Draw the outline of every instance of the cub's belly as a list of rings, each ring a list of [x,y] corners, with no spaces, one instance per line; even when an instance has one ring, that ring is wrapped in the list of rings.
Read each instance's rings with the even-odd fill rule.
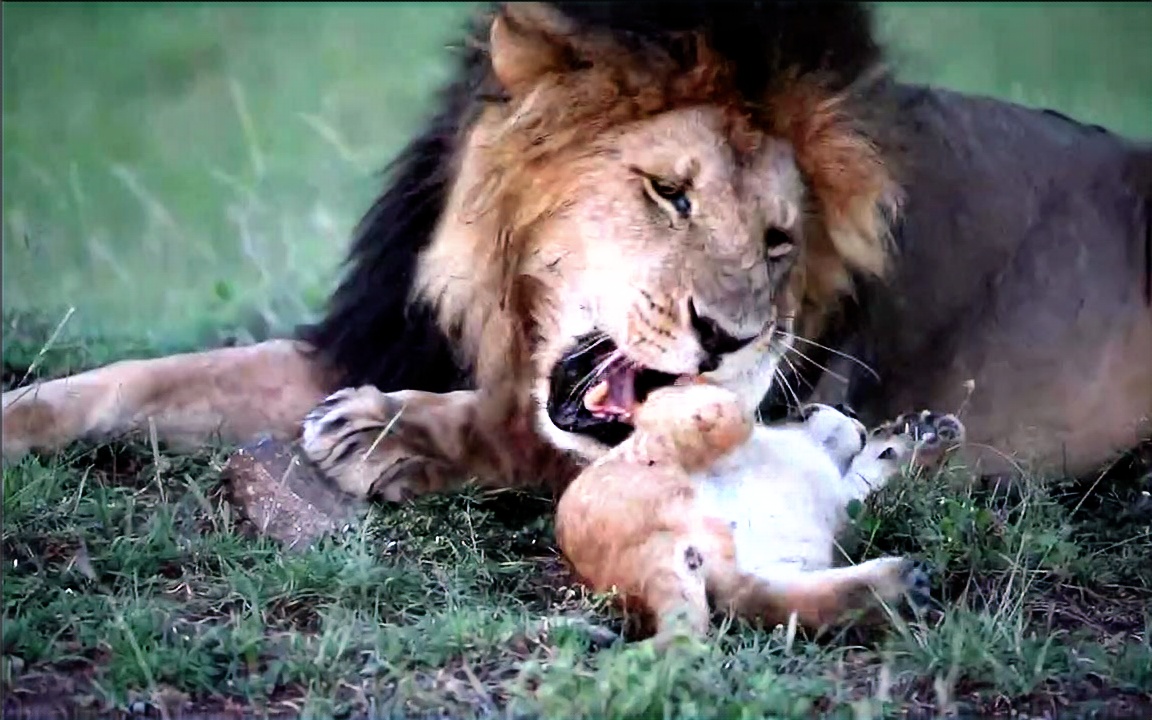
[[[779,458],[752,448],[732,454],[708,472],[694,476],[699,510],[707,516],[722,520],[731,528],[736,549],[736,561],[740,571],[766,578],[779,576],[782,571],[821,569],[831,565],[835,528],[834,483],[838,481],[839,473],[829,459],[826,463],[813,462],[813,457]]]

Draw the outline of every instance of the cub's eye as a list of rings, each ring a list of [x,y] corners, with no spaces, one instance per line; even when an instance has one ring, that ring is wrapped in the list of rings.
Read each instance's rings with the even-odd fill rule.
[[[682,217],[686,218],[691,214],[692,206],[687,194],[687,187],[682,184],[677,184],[664,181],[645,175],[645,182],[646,188],[651,195],[671,205],[674,210]]]
[[[777,227],[772,227],[767,230],[764,237],[764,240],[767,256],[771,260],[776,260],[784,258],[794,250],[795,245],[790,235],[785,231]]]

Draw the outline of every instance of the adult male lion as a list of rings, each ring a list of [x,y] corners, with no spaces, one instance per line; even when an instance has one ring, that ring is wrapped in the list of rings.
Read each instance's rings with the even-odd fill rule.
[[[1062,473],[1087,471],[1151,434],[1152,348],[1149,229],[1152,182],[1151,153],[1097,128],[999,101],[897,83],[883,75],[866,8],[857,4],[700,2],[512,4],[481,19],[434,119],[393,164],[391,183],[364,220],[326,317],[293,340],[113,365],[3,395],[3,448],[6,458],[87,436],[154,427],[167,440],[199,442],[218,431],[231,440],[266,432],[295,436],[305,415],[303,446],[347,491],[393,498],[440,488],[473,475],[488,483],[565,482],[579,465],[628,433],[627,412],[637,393],[700,371],[757,404],[785,369],[798,393],[841,350],[867,361],[872,371],[847,363],[847,397],[869,424],[918,407],[963,408],[975,459],[998,471],[1018,456]],[[583,395],[594,378],[610,391],[590,413]]]

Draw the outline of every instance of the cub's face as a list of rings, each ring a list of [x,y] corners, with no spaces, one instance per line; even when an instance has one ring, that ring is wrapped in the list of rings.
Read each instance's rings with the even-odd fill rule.
[[[742,396],[751,412],[770,387],[780,359],[793,342],[792,328],[800,294],[804,187],[787,143],[764,136],[735,138],[719,109],[695,107],[669,112],[604,135],[568,168],[567,201],[536,230],[526,272],[547,289],[537,310],[538,342],[533,354],[538,424],[553,443],[593,458],[628,435],[632,410],[648,391],[686,375],[702,375]]]

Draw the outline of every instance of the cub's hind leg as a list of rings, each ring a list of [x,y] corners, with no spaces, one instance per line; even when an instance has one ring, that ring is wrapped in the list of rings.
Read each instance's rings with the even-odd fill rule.
[[[815,628],[838,624],[855,615],[865,619],[875,616],[874,610],[883,605],[894,607],[905,599],[915,608],[929,600],[929,578],[913,560],[901,557],[884,557],[849,566],[814,570],[800,570],[786,566],[779,567],[778,574],[766,577],[766,586],[750,585],[743,595],[737,593],[731,603],[746,613],[758,613],[770,622],[778,622],[794,611],[802,625]],[[885,484],[905,467],[933,468],[942,462],[947,452],[963,443],[965,428],[955,416],[923,412],[907,414],[874,430],[862,449],[852,460],[845,475],[847,497],[862,500]]]
[[[663,645],[682,631],[699,636],[706,634],[711,614],[706,590],[705,567],[734,558],[730,531],[725,523],[711,523],[700,515],[695,503],[692,481],[684,471],[669,464],[649,464],[620,458],[609,458],[588,468],[571,484],[557,503],[555,533],[559,548],[581,582],[598,592],[614,592],[623,607],[639,617],[643,635],[653,635],[657,645]]]
[[[914,607],[928,601],[928,576],[911,559],[887,556],[848,567],[805,569],[789,562],[756,571],[758,577],[720,574],[711,581],[724,605],[741,615],[758,618],[770,624],[784,622],[794,612],[802,625],[814,628],[841,623],[855,615],[874,619],[878,605],[896,606],[906,597]],[[869,438],[860,438],[862,430],[849,414],[838,408],[814,405],[801,414],[807,429],[837,463],[847,463],[839,498],[845,502],[851,499],[863,500],[907,466],[932,467],[942,460],[946,452],[960,444],[965,436],[962,424],[955,417],[926,412],[902,417],[875,430]]]
[[[809,570],[783,566],[764,577],[741,576],[715,579],[711,584],[716,588],[719,608],[770,625],[787,623],[794,612],[799,625],[813,630],[838,625],[850,620],[865,620],[877,617],[876,611],[885,606],[895,609],[906,601],[913,607],[920,607],[928,601],[930,585],[927,574],[913,560],[897,557],[884,557],[851,566]]]
[[[299,420],[325,394],[324,379],[301,345],[289,340],[271,340],[259,344],[142,360],[126,360],[70,376],[12,390],[3,394],[2,446],[5,459],[15,459],[31,450],[55,450],[78,439],[100,438],[147,431],[153,425],[160,440],[187,447],[205,444],[215,436],[227,441],[241,441],[263,432],[290,438],[297,432]]]
[[[619,581],[601,587],[613,587],[620,593],[625,608],[636,608],[640,615],[640,625],[645,635],[649,635],[658,648],[662,648],[682,634],[698,637],[706,636],[711,614],[703,568],[705,544],[689,532],[664,532],[649,534],[643,541],[618,556],[622,564]]]
[[[539,441],[528,422],[528,415],[504,397],[479,391],[457,391],[444,394],[419,391],[382,392],[371,385],[337,390],[308,412],[303,421],[301,445],[306,455],[344,491],[359,497],[374,497],[395,503],[421,494],[450,490],[472,479],[489,486],[502,487],[567,482],[578,470],[570,459]]]
[[[725,522],[705,518],[696,503],[695,486],[688,472],[708,466],[749,437],[752,423],[735,395],[718,387],[700,385],[655,390],[637,413],[634,434],[578,476],[560,499],[556,514],[556,538],[565,557],[585,583],[600,592],[615,590],[627,608],[638,610],[658,646],[663,646],[682,630],[697,636],[706,634],[710,616],[706,579],[709,568],[733,566],[735,554],[731,531]]]

